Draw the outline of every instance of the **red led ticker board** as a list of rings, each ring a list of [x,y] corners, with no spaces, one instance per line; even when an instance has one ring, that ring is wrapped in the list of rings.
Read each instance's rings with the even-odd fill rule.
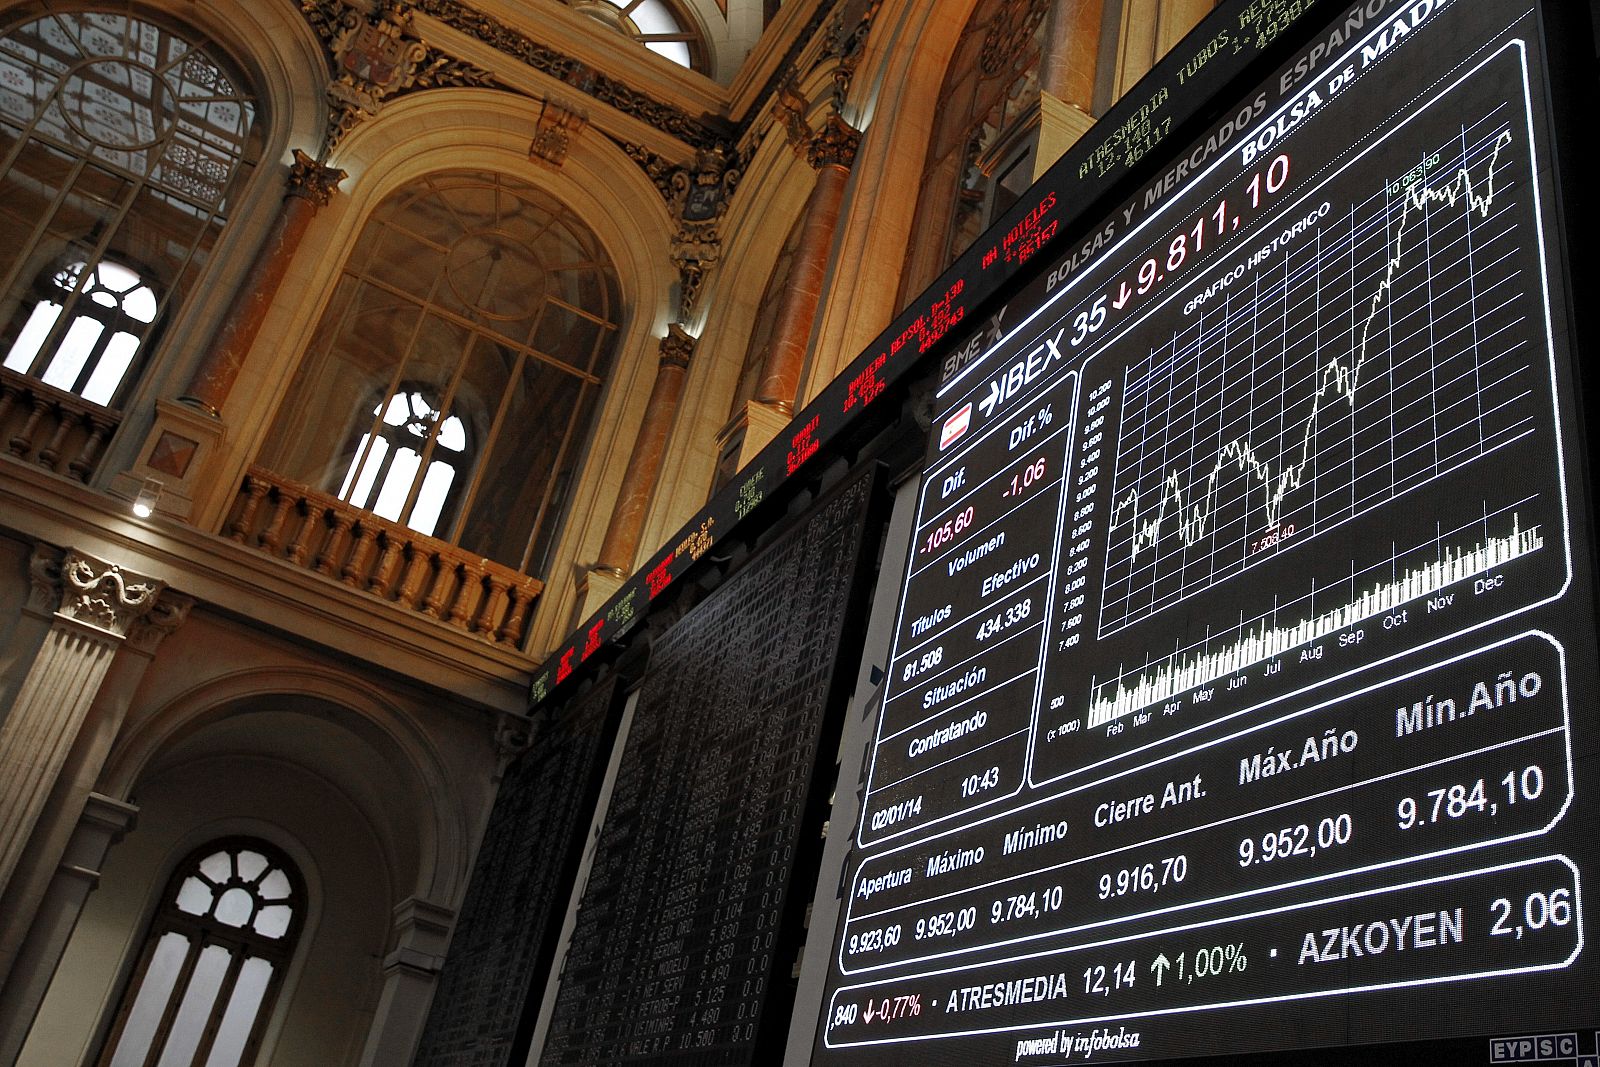
[[[791,423],[546,660],[530,685],[530,703],[537,706],[580,671],[583,663],[634,628],[655,600],[758,506],[856,422],[890,386],[903,379],[976,309],[993,297],[1041,253],[1066,254],[1065,236],[1134,173],[1150,153],[1200,118],[1226,88],[1256,66],[1288,30],[1335,7],[1329,0],[1226,0],[1040,178],[1038,182],[794,418]],[[1112,236],[1097,230],[1057,270],[1063,275],[1077,271]],[[1217,144],[1200,159],[1182,160],[1156,185],[1171,188],[1225,145]],[[1133,275],[1107,299],[1126,303],[1151,290],[1150,280]],[[982,350],[981,338],[946,356],[945,379]],[[1240,128],[1255,118],[1243,115]]]

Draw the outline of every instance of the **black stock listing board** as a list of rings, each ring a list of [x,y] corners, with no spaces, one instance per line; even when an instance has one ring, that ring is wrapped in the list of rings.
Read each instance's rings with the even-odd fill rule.
[[[1594,620],[1566,306],[1538,9],[1526,4],[1377,0],[1340,10],[1269,82],[1238,100],[1208,137],[1107,220],[1080,251],[1002,302],[968,357],[947,361],[864,791],[813,1062],[822,1065],[1105,1061],[1309,1048],[1600,1025],[1599,984],[1582,876],[1596,867]]]
[[[553,720],[530,749],[506,768],[474,865],[472,876],[412,1067],[509,1067],[523,1063],[531,1035],[530,992],[536,994],[554,951],[568,889],[577,865],[610,744],[615,734],[616,680],[605,680],[552,711]]]
[[[788,891],[798,869],[809,886],[820,842],[819,763],[830,770],[837,745],[837,718],[828,726],[843,643],[853,628],[848,617],[877,474],[868,468],[846,481],[656,640],[639,695],[561,972],[550,1033],[537,1061],[544,1065],[672,1064],[721,1067],[770,1063],[787,1029],[799,900]]]

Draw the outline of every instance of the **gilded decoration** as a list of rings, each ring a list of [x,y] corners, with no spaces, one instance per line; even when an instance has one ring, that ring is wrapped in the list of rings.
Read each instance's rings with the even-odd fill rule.
[[[347,174],[344,170],[323,165],[298,148],[293,153],[294,162],[291,166],[287,184],[287,195],[307,200],[317,207],[326,206]]]
[[[411,90],[448,85],[487,85],[494,75],[475,66],[438,54],[414,32],[413,17],[419,13],[686,143],[697,152],[693,166],[682,166],[644,147],[613,138],[660,191],[678,223],[671,256],[681,275],[680,312],[686,317],[696,302],[707,272],[720,258],[719,222],[741,174],[748,149],[740,150],[737,137],[753,128],[749,121],[737,127],[713,115],[696,116],[631,88],[576,59],[540,43],[501,20],[458,0],[377,0],[369,6],[357,6],[360,0],[301,0],[304,15],[328,45],[335,77],[328,90],[330,118],[325,157],[358,122],[375,115],[386,99]],[[804,117],[809,103],[794,89],[797,49],[830,17],[828,58],[836,61],[833,110],[838,113],[882,0],[846,0],[837,8],[819,7],[762,94],[774,101],[770,117],[781,124],[795,151],[807,151],[813,166],[849,165],[860,136],[838,119],[813,137]],[[570,104],[545,101],[530,148],[530,159],[556,167],[562,166],[573,140],[587,125],[588,115]]]
[[[498,19],[478,11],[459,0],[416,0],[412,8],[541,72],[556,78],[573,88],[677,138],[696,148],[708,149],[725,141],[730,131],[709,115],[697,119],[685,110],[657,100],[599,72],[580,61],[537,42]]]
[[[813,136],[807,149],[807,160],[814,169],[831,166],[849,169],[853,164],[860,143],[861,133],[852,127],[835,112]]]
[[[546,99],[542,106],[529,152],[531,160],[558,170],[563,165],[573,142],[588,125],[588,117],[581,110],[554,99]]]
[[[804,152],[811,139],[811,132],[807,119],[809,104],[805,96],[800,93],[792,76],[779,86],[773,108],[773,118],[784,130],[787,141],[797,154]]]
[[[836,112],[842,111],[854,73],[864,53],[864,47],[883,0],[847,0],[841,7],[830,31],[829,54],[837,63],[833,73],[833,105]]]
[[[707,273],[719,261],[721,248],[720,224],[742,173],[742,163],[720,147],[697,152],[694,168],[680,168],[670,175],[672,213],[677,222],[677,230],[673,237],[671,257],[680,274],[679,321],[686,321],[695,307]]]
[[[698,117],[631,88],[576,59],[540,43],[501,20],[458,0],[302,0],[302,12],[328,45],[334,76],[328,90],[330,120],[324,158],[354,126],[377,113],[386,99],[408,91],[447,85],[487,85],[494,79],[488,71],[437,53],[415,33],[414,15],[424,15],[625,114],[640,120],[696,149],[695,163],[685,166],[640,145],[612,137],[660,191],[677,225],[670,256],[679,273],[679,319],[685,320],[692,314],[708,272],[721,259],[720,225],[752,147],[739,145],[738,138],[754,129],[754,116],[738,127],[709,113]],[[790,144],[814,166],[851,166],[860,135],[838,116],[881,0],[848,0],[819,8],[762,93],[773,102],[768,117],[782,125]],[[805,121],[809,103],[795,88],[797,49],[830,18],[828,60],[835,61],[832,118],[814,135]],[[553,167],[561,167],[573,141],[588,124],[588,115],[571,104],[546,100],[530,146],[530,158]],[[325,168],[324,186],[300,188],[292,178],[291,193],[327,197],[343,174]]]
[[[669,325],[667,335],[661,339],[659,350],[661,366],[684,370],[688,368],[696,346],[696,339],[676,323]]]
[[[652,182],[665,201],[670,205],[673,201],[673,175],[682,169],[666,158],[642,146],[629,142],[615,141],[625,153],[645,174]]]
[[[377,114],[387,99],[408,91],[449,86],[483,86],[493,83],[493,75],[471,64],[440,54],[413,33],[410,5],[400,0],[382,0],[366,12],[341,0],[302,0],[302,13],[326,43],[331,54],[333,77],[326,91],[330,114],[324,151],[331,152],[354,127]]]

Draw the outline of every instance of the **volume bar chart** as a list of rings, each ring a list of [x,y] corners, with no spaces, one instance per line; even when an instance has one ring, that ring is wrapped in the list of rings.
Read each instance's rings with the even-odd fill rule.
[[[1490,573],[1545,546],[1538,528],[1522,529],[1519,516],[1513,512],[1510,530],[1504,536],[1487,537],[1467,550],[1445,547],[1434,561],[1407,569],[1396,578],[1367,587],[1354,600],[1289,626],[1276,626],[1266,619],[1254,624],[1243,636],[1214,652],[1188,651],[1172,655],[1160,664],[1094,687],[1088,719],[1092,729],[1168,701],[1177,695],[1235,675],[1250,667],[1442,591],[1465,580]]]

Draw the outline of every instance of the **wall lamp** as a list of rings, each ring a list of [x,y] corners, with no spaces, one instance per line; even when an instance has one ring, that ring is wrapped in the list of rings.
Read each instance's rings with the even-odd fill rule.
[[[134,515],[140,518],[148,518],[152,516],[161,497],[163,484],[160,479],[152,477],[145,479],[132,504],[131,508]]]

